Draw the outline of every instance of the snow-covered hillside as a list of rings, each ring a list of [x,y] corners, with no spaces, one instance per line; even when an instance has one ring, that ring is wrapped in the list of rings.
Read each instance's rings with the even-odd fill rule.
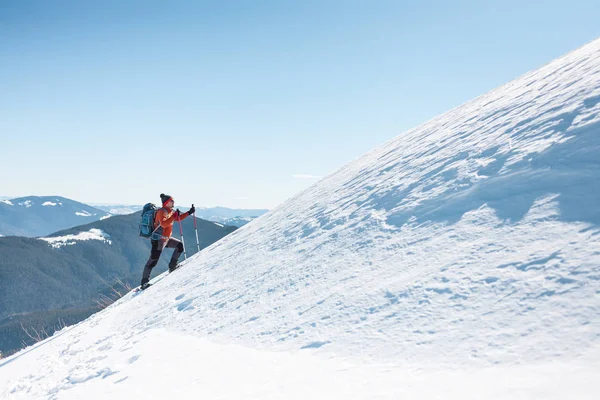
[[[362,398],[475,399],[596,398],[600,361],[600,58],[600,39],[405,133],[332,174],[284,204],[193,257],[179,272],[158,278],[154,287],[139,294],[131,293],[101,313],[0,364],[0,398],[128,398],[139,395],[154,398]]]
[[[63,236],[59,236],[40,238],[38,239],[48,243],[52,247],[58,249],[64,246],[73,245],[80,241],[97,240],[106,243],[111,244],[110,236],[101,230],[96,228],[91,228],[89,231],[81,232],[77,234],[72,234]]]

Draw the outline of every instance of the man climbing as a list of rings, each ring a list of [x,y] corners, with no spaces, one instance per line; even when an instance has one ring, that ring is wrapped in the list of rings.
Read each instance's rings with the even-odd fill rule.
[[[150,286],[149,280],[152,268],[158,263],[160,256],[165,247],[174,249],[169,265],[169,272],[173,272],[178,266],[177,262],[180,256],[184,251],[184,247],[181,241],[171,237],[173,225],[174,222],[183,220],[196,211],[194,206],[186,213],[180,213],[179,209],[173,211],[174,203],[174,198],[168,195],[160,194],[162,206],[156,213],[154,224],[155,229],[151,237],[151,250],[150,257],[145,265],[140,289],[144,290]]]

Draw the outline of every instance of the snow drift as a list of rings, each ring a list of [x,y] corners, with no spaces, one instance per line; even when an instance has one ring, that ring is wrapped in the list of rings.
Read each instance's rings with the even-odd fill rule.
[[[316,398],[396,398],[405,396],[460,398],[537,398],[592,397],[598,366],[600,326],[600,127],[600,39],[407,132],[342,168],[276,209],[249,224],[189,260],[178,273],[159,277],[155,286],[139,295],[130,294],[107,310],[0,364],[0,398],[25,398],[32,393],[39,397],[75,398],[78,393],[124,396],[141,390],[142,381],[158,393],[197,396],[245,397]],[[159,382],[160,370],[150,369],[151,362],[182,373]],[[247,386],[227,385],[227,374]],[[303,361],[296,363],[285,358],[294,355]],[[214,379],[223,384],[212,391]],[[275,383],[262,375],[274,374]],[[298,379],[281,387],[291,376]],[[269,365],[281,366],[270,373]]]

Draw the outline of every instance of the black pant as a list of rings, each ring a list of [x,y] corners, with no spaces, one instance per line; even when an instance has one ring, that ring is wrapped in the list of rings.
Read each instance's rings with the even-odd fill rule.
[[[183,243],[177,239],[173,238],[163,238],[159,240],[151,240],[152,245],[151,250],[150,257],[145,265],[141,284],[149,282],[151,271],[156,265],[164,248],[175,248],[168,267],[172,268],[176,265],[179,258],[184,250]]]

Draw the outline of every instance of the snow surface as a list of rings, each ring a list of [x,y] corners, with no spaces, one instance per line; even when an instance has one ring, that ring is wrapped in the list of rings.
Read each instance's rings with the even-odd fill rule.
[[[99,219],[102,220],[110,218],[112,215],[106,215],[102,217]]]
[[[217,344],[205,339],[158,327],[160,321],[155,318],[145,321],[140,318],[132,327],[126,315],[113,312],[92,316],[85,327],[81,325],[62,331],[31,352],[25,351],[0,365],[1,397],[13,399],[129,399],[133,398],[156,399],[298,399],[460,399],[564,399],[565,385],[572,399],[592,399],[590,388],[596,388],[597,375],[576,365],[556,365],[551,363],[532,366],[501,366],[490,369],[420,371],[400,366],[359,364],[344,360],[317,358],[308,353],[263,352],[232,344]],[[40,363],[23,364],[42,348],[45,356]],[[172,309],[181,324],[185,324],[186,312]],[[139,304],[146,311],[140,296]]]
[[[110,244],[112,243],[108,234],[99,229],[93,228],[86,232],[81,232],[75,235],[68,235],[56,237],[52,237],[40,238],[39,239],[47,242],[54,248],[58,248],[69,245],[75,245],[78,241],[97,240]]]
[[[599,40],[405,133],[332,174],[289,201],[189,259],[177,273],[160,275],[148,291],[128,294],[108,309],[0,363],[0,399],[50,398],[54,399],[151,397],[155,398],[286,399],[385,399],[596,399],[600,374],[600,130],[600,44]]]
[[[34,204],[31,200],[27,200],[25,201],[17,204],[20,206],[25,206],[26,208],[30,208]]]
[[[57,201],[56,203],[49,201],[47,201],[43,203],[42,206],[54,206],[61,205],[62,207],[62,203],[61,203]]]
[[[5,204],[13,206],[14,204],[9,200],[0,200],[1,203],[5,203]]]
[[[74,213],[79,216],[88,217],[92,216],[92,214],[87,211],[83,210],[84,211]]]

